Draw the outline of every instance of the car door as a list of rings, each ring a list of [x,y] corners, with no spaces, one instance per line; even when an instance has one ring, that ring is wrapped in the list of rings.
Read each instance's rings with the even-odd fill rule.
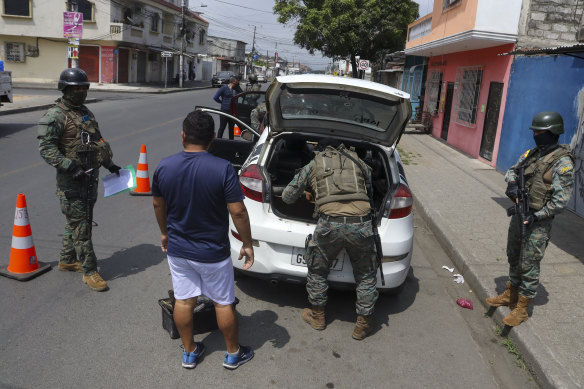
[[[251,125],[251,111],[255,108],[261,103],[265,101],[265,91],[248,91],[239,94],[233,97],[231,101],[230,112],[235,116],[242,120],[245,124]]]
[[[239,170],[249,156],[256,142],[249,141],[242,139],[235,139],[233,140],[221,138],[216,138],[210,145],[208,151],[211,154],[230,161],[236,170]],[[213,116],[215,121],[219,121],[219,116],[224,116],[237,123],[238,126],[243,130],[244,128],[258,137],[261,136],[247,124],[235,116],[225,113],[220,110],[206,107],[196,106],[195,110],[206,112]]]

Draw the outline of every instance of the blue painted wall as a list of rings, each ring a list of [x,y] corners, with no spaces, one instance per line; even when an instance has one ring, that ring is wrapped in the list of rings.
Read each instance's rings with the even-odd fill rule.
[[[584,60],[564,55],[557,56],[525,57],[517,57],[512,65],[496,167],[500,171],[504,172],[515,163],[523,152],[535,146],[532,133],[529,129],[533,116],[542,111],[555,111],[560,113],[564,121],[565,132],[560,138],[560,143],[570,144],[571,139],[577,130],[578,122],[577,106],[575,102],[576,97],[584,85]]]

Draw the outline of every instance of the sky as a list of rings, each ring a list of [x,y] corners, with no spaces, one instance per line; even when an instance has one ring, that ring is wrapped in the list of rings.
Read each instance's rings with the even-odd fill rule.
[[[209,22],[209,28],[208,35],[240,40],[247,43],[245,51],[250,51],[252,47],[255,27],[255,49],[264,55],[274,56],[274,52],[278,52],[279,57],[307,65],[314,70],[323,70],[331,62],[330,58],[323,57],[319,52],[313,55],[293,43],[293,37],[296,27],[292,24],[284,25],[277,22],[277,16],[273,14],[274,0],[256,0],[252,1],[230,0],[189,0],[189,8],[196,12],[201,12],[201,17]],[[430,12],[433,5],[433,0],[413,0],[420,4],[420,16],[424,16]]]

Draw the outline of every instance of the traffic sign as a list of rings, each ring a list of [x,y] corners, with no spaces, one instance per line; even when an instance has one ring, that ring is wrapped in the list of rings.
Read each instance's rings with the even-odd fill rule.
[[[359,69],[361,70],[365,70],[369,68],[369,61],[367,60],[359,60]]]
[[[162,51],[161,54],[161,56],[166,58],[167,57],[172,57],[173,53],[172,55],[172,52],[166,51]]]

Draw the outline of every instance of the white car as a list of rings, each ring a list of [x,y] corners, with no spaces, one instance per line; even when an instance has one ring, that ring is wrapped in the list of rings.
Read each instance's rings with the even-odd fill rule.
[[[374,203],[378,218],[378,227],[382,248],[382,268],[385,281],[383,286],[378,271],[377,287],[381,290],[400,290],[409,272],[413,245],[413,200],[396,146],[411,115],[411,108],[408,94],[385,85],[364,80],[321,75],[295,75],[277,77],[266,92],[268,110],[259,134],[242,121],[215,109],[200,107],[195,108],[218,115],[226,115],[237,121],[238,125],[256,134],[256,143],[238,140],[216,139],[211,145],[209,152],[230,160],[239,171],[240,184],[245,195],[244,201],[249,214],[256,261],[246,274],[270,280],[274,283],[281,281],[306,283],[307,269],[303,255],[306,237],[314,231],[317,220],[313,217],[314,203],[303,198],[292,204],[284,204],[280,192],[292,179],[297,171],[312,159],[314,147],[322,137],[338,138],[348,147],[354,147],[359,156],[372,168]],[[354,278],[349,258],[344,249],[331,265],[329,281],[332,287],[354,287]],[[235,269],[241,269],[244,261],[238,261],[241,240],[232,222],[230,226],[231,253]]]

